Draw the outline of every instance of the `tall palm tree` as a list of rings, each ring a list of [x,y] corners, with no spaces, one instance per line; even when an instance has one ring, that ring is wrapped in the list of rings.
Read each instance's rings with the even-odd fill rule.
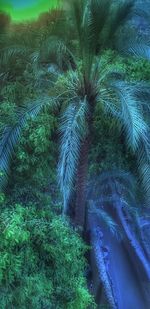
[[[128,84],[120,80],[120,76],[115,72],[111,72],[111,68],[107,71],[106,67],[102,72],[100,58],[101,53],[104,49],[112,44],[115,46],[115,37],[119,28],[127,19],[131,13],[133,6],[133,1],[128,1],[117,4],[111,1],[96,1],[77,1],[71,0],[71,12],[78,38],[78,51],[80,62],[75,72],[71,71],[68,75],[66,85],[68,93],[68,106],[62,118],[61,132],[62,134],[62,141],[59,168],[59,178],[61,190],[64,198],[64,211],[67,211],[74,187],[76,192],[75,213],[75,221],[77,225],[84,226],[85,214],[85,186],[87,174],[88,153],[90,144],[90,137],[94,112],[96,104],[100,104],[103,112],[108,112],[115,117],[116,121],[121,123],[124,132],[126,136],[127,145],[135,152],[140,149],[141,139],[146,146],[147,144],[147,126],[144,120],[140,104],[136,96],[136,86]],[[140,156],[140,163],[144,157]]]
[[[52,98],[49,97],[41,98],[27,108],[20,111],[18,118],[18,122],[12,127],[6,128],[2,136],[0,151],[0,169],[4,177],[1,177],[2,183],[7,177],[9,161],[28,115],[35,116],[44,105],[56,105],[65,101],[66,107],[61,120],[60,130],[61,134],[61,145],[58,172],[59,182],[64,202],[64,213],[67,213],[74,191],[75,193],[74,211],[75,215],[74,219],[77,226],[84,227],[85,213],[86,208],[85,197],[86,181],[88,169],[88,155],[90,144],[94,113],[96,105],[100,104],[102,112],[111,114],[122,129],[126,137],[127,146],[136,153],[142,149],[139,155],[140,166],[144,166],[145,161],[149,167],[149,159],[147,154],[148,142],[148,129],[144,119],[142,108],[137,93],[139,87],[134,84],[130,85],[122,80],[117,72],[112,71],[112,68],[107,66],[102,69],[100,58],[102,51],[107,47],[112,45],[115,46],[115,39],[118,29],[130,16],[133,6],[133,1],[122,1],[118,2],[109,0],[71,0],[67,8],[67,21],[71,17],[70,22],[70,26],[76,34],[77,42],[77,47],[76,56],[58,39],[54,41],[48,41],[50,51],[56,48],[59,55],[64,54],[72,58],[67,64],[70,69],[65,76],[65,86],[64,93],[60,93],[58,97]],[[149,183],[146,177],[146,191],[150,191]],[[147,171],[147,168],[143,168],[143,177]]]

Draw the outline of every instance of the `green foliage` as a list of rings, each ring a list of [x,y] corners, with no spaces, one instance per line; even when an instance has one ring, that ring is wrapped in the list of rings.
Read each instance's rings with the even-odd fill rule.
[[[50,200],[50,192],[54,197],[56,189],[56,162],[58,149],[57,144],[56,134],[57,128],[57,120],[54,114],[52,114],[45,110],[39,116],[34,119],[29,119],[28,123],[22,133],[18,147],[16,149],[16,155],[12,163],[11,168],[11,176],[9,180],[7,194],[10,194],[11,201],[16,201],[25,203],[29,201],[32,201],[40,204],[41,202],[45,204]],[[56,194],[58,198],[58,193],[56,193]]]
[[[92,146],[90,151],[89,160],[89,171],[90,175],[96,174],[100,174],[102,171],[107,170],[116,169],[114,168],[125,169],[131,167],[133,163],[133,158],[131,154],[125,149],[124,140],[121,139],[121,132],[120,127],[116,128],[115,122],[112,118],[107,116],[102,112],[101,107],[97,105],[94,116],[93,127],[91,137],[92,135]]]
[[[33,89],[31,89],[31,86],[33,85],[26,84],[24,80],[22,81],[18,81],[16,78],[16,81],[7,83],[7,84],[2,87],[1,91],[2,101],[7,102],[13,103],[17,105],[17,106],[22,105],[22,103],[26,100],[32,98],[33,100]]]
[[[116,124],[114,119],[110,116],[104,114],[99,103],[96,107],[93,119],[92,140],[92,146],[90,151],[89,162],[90,164],[89,169],[90,175],[94,174],[98,174],[105,170],[114,169],[116,168],[135,171],[136,167],[135,162],[135,157],[129,150],[125,149],[125,140],[124,135],[121,134],[121,127],[116,128]],[[118,78],[122,77],[126,80],[132,82],[145,80],[146,81],[150,81],[150,63],[146,60],[133,58],[128,57],[124,58],[120,56],[114,51],[109,49],[109,50],[104,51],[100,59],[102,68],[105,68],[109,71],[110,68],[118,73]]]
[[[115,71],[119,72],[123,75],[126,80],[133,82],[140,81],[150,81],[150,61],[141,58],[137,59],[136,57],[132,57],[128,56],[129,57],[123,57],[119,55],[116,51],[109,49],[104,51],[101,57],[101,62],[103,66],[107,64],[107,67],[111,66]]]
[[[45,308],[74,309],[79,308],[83,309],[88,307],[88,305],[92,305],[92,299],[87,290],[85,279],[83,275],[86,265],[84,255],[86,248],[76,233],[59,217],[53,215],[49,207],[40,209],[31,204],[23,207],[17,203],[14,207],[5,208],[1,213],[0,220],[0,296],[2,309],[8,308],[38,308],[36,309]]]
[[[21,136],[23,130],[29,119],[34,119],[46,105],[52,104],[52,100],[51,99],[49,103],[49,97],[47,96],[45,97],[39,98],[26,106],[23,106],[23,107],[16,110],[16,119],[15,123],[11,124],[12,125],[8,124],[4,127],[2,134],[1,135],[0,162],[0,170],[3,174],[4,176],[2,180],[1,178],[0,188],[2,189],[5,184],[6,180],[7,182],[8,171],[10,164],[10,160],[12,157],[14,153],[15,147],[17,143]]]
[[[46,112],[43,112],[34,120],[29,121],[24,131],[18,147],[16,159],[17,160],[16,165],[16,170],[18,174],[24,173],[27,178],[33,179],[38,182],[42,183],[43,179],[41,179],[42,175],[49,173],[49,178],[53,177],[52,169],[54,171],[55,165],[56,147],[52,139],[53,134],[57,127],[57,121],[55,117]],[[32,177],[30,172],[32,168]],[[37,179],[39,174],[39,180]]]
[[[76,65],[81,72],[76,74],[77,78],[71,80],[72,72],[68,77],[73,84],[75,81],[75,85],[68,84],[68,90],[72,90],[72,97],[75,91],[75,95],[80,96],[82,101],[87,95],[89,100],[91,95],[96,96],[101,84],[98,84],[99,74],[97,67],[97,58],[95,56],[99,51],[103,52],[101,59],[101,66],[104,67],[104,74],[113,70],[121,72],[127,79],[135,79],[139,72],[134,74],[137,69],[134,61],[131,69],[130,60],[124,60],[118,56],[116,52],[109,50],[105,52],[104,48],[112,45],[117,29],[126,19],[132,8],[132,3],[129,1],[123,5],[119,2],[117,6],[113,6],[110,1],[105,1],[101,0],[99,3],[96,1],[86,1],[85,7],[81,5],[80,1],[72,1],[74,8],[74,18],[70,24],[68,18],[65,26],[75,30],[77,25],[78,37],[73,37],[72,42],[66,45],[69,41],[66,35],[61,32],[60,25],[65,24],[64,14],[60,11],[56,12],[51,12],[35,23],[31,23],[27,25],[22,24],[13,26],[12,32],[3,43],[4,47],[1,52],[2,74],[4,65],[7,82],[2,89],[2,96],[3,98],[2,109],[7,117],[12,113],[13,117],[13,104],[18,105],[30,98],[36,97],[38,93],[37,86],[40,91],[47,89],[47,82],[54,83],[52,76],[46,70],[46,65],[52,62],[61,63],[65,62]],[[41,190],[45,187],[48,177],[53,178],[53,172],[51,173],[51,166],[56,164],[51,160],[55,155],[54,151],[48,158],[48,152],[55,148],[49,140],[48,133],[51,129],[47,125],[48,120],[45,118],[42,125],[40,122],[37,127],[33,125],[33,131],[31,134],[29,128],[27,129],[19,147],[17,157],[15,160],[13,170],[15,176],[16,172],[20,183],[23,183],[22,174],[28,183],[33,180],[34,183],[41,184]],[[74,63],[74,58],[68,47],[75,45],[81,45],[80,52],[77,49],[75,55],[81,57]],[[107,144],[107,152],[111,152],[112,145]],[[15,120],[15,116],[8,120],[9,124]],[[31,168],[33,172],[32,177],[29,172]],[[89,79],[84,85],[85,77]],[[16,183],[16,177],[13,178],[13,183]],[[103,16],[99,21],[99,13]],[[66,90],[65,86],[62,82],[62,88]],[[5,109],[8,106],[8,115]],[[60,79],[66,79],[61,75]],[[90,84],[92,80],[92,90]],[[57,39],[58,35],[61,40]],[[74,90],[72,86],[76,87]],[[77,38],[79,39],[77,44]]]
[[[126,60],[127,74],[128,78],[130,78],[134,81],[150,81],[150,61],[143,59],[139,59],[135,58],[131,59],[132,58],[127,58]]]
[[[3,205],[5,201],[5,195],[2,193],[0,193],[0,205]]]

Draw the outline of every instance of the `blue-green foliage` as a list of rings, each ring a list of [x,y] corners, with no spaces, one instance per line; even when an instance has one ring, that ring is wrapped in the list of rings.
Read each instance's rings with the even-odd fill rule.
[[[26,181],[26,185],[33,184],[45,191],[47,190],[47,182],[52,183],[55,178],[55,170],[57,158],[57,130],[58,114],[56,115],[51,111],[44,111],[33,121],[29,121],[23,133],[16,153],[17,155],[13,162],[11,170],[12,172],[11,176],[12,184],[14,184],[14,182],[18,192],[18,186],[24,186],[24,178]],[[99,171],[117,166],[120,167],[126,167],[126,163],[132,165],[132,156],[128,153],[123,153],[122,145],[120,143],[120,130],[116,130],[112,120],[108,119],[108,120],[102,115],[99,105],[95,111],[93,127],[93,147],[91,148],[90,163],[90,171],[92,172]],[[124,58],[120,56],[114,51],[110,50],[105,50],[101,57],[101,66],[109,69],[109,67],[122,74],[123,78],[132,81],[149,80],[150,76],[150,65],[148,61],[140,59],[139,60],[128,57]],[[30,85],[26,80],[26,84],[24,85],[23,81],[13,81],[2,87],[1,95],[2,95],[0,126],[8,123],[10,124],[15,122],[15,106],[22,104],[22,102],[36,97],[35,89],[32,84]],[[60,77],[57,83],[56,92],[62,92],[64,87],[65,79],[65,75]],[[50,87],[49,91],[51,95],[53,90]],[[104,136],[107,131],[107,142]],[[29,172],[32,168],[32,174]]]
[[[29,121],[23,133],[17,150],[14,169],[16,173],[14,177],[18,177],[18,181],[21,181],[22,174],[24,174],[26,181],[31,184],[35,184],[37,189],[39,188],[43,191],[46,186],[46,184],[51,183],[55,180],[55,175],[54,170],[55,170],[57,150],[56,143],[54,143],[54,133],[57,127],[57,121],[55,116],[47,112],[43,112],[34,120]],[[32,169],[32,174],[30,173]]]
[[[42,207],[40,210],[31,204],[24,207],[19,204],[17,204],[12,207],[6,208],[1,211],[0,222],[0,306],[2,309],[11,308],[19,309],[34,308],[39,309],[46,308],[83,309],[92,304],[92,299],[87,290],[85,278],[82,276],[86,266],[84,255],[86,248],[76,233],[59,217],[52,214],[50,207]]]
[[[103,114],[99,106],[97,106],[94,117],[93,125],[92,140],[92,145],[89,158],[90,162],[90,174],[98,174],[102,172],[104,170],[119,168],[123,168],[127,167],[128,153],[123,153],[124,151],[124,146],[121,144],[120,131],[119,129],[116,129],[115,123],[111,117],[105,117],[104,112]]]
[[[104,170],[112,169],[117,168],[134,170],[135,166],[135,159],[132,153],[125,148],[125,140],[123,135],[121,135],[121,131],[118,125],[117,129],[115,122],[112,117],[105,116],[101,108],[100,104],[98,104],[95,111],[93,119],[92,140],[92,145],[89,158],[90,168],[90,174],[100,173]],[[118,73],[126,80],[133,82],[138,82],[143,80],[149,82],[150,80],[150,62],[146,60],[129,57],[124,58],[118,55],[115,51],[111,50],[105,50],[100,59],[102,67],[111,68]]]
[[[150,81],[150,63],[148,60],[140,58],[127,56],[129,57],[124,57],[120,56],[117,52],[110,49],[103,52],[101,59],[103,65],[111,66],[116,71],[121,72],[125,80],[128,80],[132,82],[143,81]]]

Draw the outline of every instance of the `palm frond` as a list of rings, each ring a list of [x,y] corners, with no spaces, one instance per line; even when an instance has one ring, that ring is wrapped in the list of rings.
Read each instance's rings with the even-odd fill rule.
[[[136,185],[134,177],[129,173],[121,171],[113,171],[114,170],[102,173],[102,179],[100,175],[96,180],[96,189],[95,186],[95,178],[90,185],[90,189],[92,186],[92,190],[89,191],[89,214],[92,212],[101,222],[100,225],[103,226],[103,223],[108,227],[113,234],[121,239],[125,236],[124,229],[124,224],[120,225],[120,221],[116,218],[122,214],[123,222],[125,223],[127,217],[131,228],[134,232],[136,226],[137,216],[139,216],[140,212],[139,206],[137,202],[136,195],[136,191],[134,187]],[[129,190],[131,193],[133,194],[129,194]],[[117,223],[117,222],[119,222],[119,227]]]
[[[146,145],[144,141],[143,144],[141,142],[140,150],[137,154],[138,164],[138,168],[140,174],[137,182],[134,176],[127,172],[114,170],[108,171],[103,172],[100,176],[95,177],[95,179],[89,182],[87,192],[87,200],[93,200],[96,208],[100,209],[106,205],[114,206],[121,203],[124,208],[132,217],[135,221],[138,214],[139,216],[141,208],[141,204],[143,206],[149,207],[150,199],[150,185],[149,181],[150,177],[150,161],[149,157],[150,149],[150,145]],[[116,192],[116,187],[117,189],[117,195]],[[142,204],[141,201],[141,196],[142,198]]]
[[[135,178],[129,172],[120,170],[110,170],[102,173],[101,174],[97,179],[96,182],[98,182],[99,185],[102,185],[102,183],[107,182],[109,178],[110,179],[113,181],[113,179],[115,179],[119,182],[120,182],[125,185],[126,189],[129,186],[131,190],[134,190],[135,186]]]
[[[21,56],[23,57],[29,53],[29,51],[26,47],[22,46],[10,46],[12,47],[7,47],[0,50],[0,53],[1,65],[6,65],[10,62],[14,61],[17,58]]]
[[[66,45],[65,42],[57,37],[53,36],[50,36],[44,41],[40,49],[39,54],[35,53],[33,55],[35,60],[46,62],[56,62],[60,69],[63,69],[66,65],[66,68],[75,67],[75,61],[74,57],[72,53]]]
[[[147,133],[147,126],[144,120],[142,113],[141,106],[135,96],[134,93],[136,90],[136,86],[127,84],[126,82],[119,81],[115,81],[115,82],[111,84],[111,88],[114,89],[114,90],[117,95],[120,102],[120,107],[121,113],[118,115],[120,116],[118,120],[119,120],[125,133],[127,144],[128,147],[135,151],[137,150],[142,136],[146,139]]]
[[[108,35],[108,39],[111,40],[116,33],[120,26],[124,24],[126,20],[128,20],[130,16],[134,5],[134,1],[132,0],[128,0],[121,3],[121,2],[118,4],[114,4],[114,8],[112,8],[112,10],[110,18],[110,22]]]
[[[91,0],[89,1],[88,2],[88,6],[87,13],[85,16],[84,21],[85,21],[84,25],[86,38],[88,39],[89,49],[89,50],[94,52],[95,54],[98,44],[99,44],[100,34],[102,31],[107,21],[108,16],[111,3],[111,1],[109,0]]]
[[[30,56],[31,61],[34,65],[34,62],[36,64],[40,63],[40,54],[39,50],[35,50],[37,51],[33,51]]]
[[[123,128],[126,138],[128,148],[129,146],[133,150],[136,155],[138,160],[139,178],[140,184],[142,184],[143,194],[144,199],[146,204],[150,204],[150,181],[149,183],[150,175],[150,143],[149,130],[147,125],[144,119],[143,112],[143,102],[146,102],[148,105],[147,99],[145,99],[145,93],[149,93],[147,85],[143,84],[143,88],[139,85],[134,85],[128,86],[128,84],[120,82],[117,82],[117,88],[115,88],[116,93],[119,94],[119,97],[121,105],[121,113],[115,114],[115,116],[120,122],[123,126]]]
[[[142,186],[144,195],[143,193],[145,203],[149,206],[150,200],[150,144],[149,133],[147,136],[147,139],[141,139],[141,142],[139,150],[137,155],[138,163],[139,170],[140,174],[139,180]]]
[[[69,105],[64,114],[61,121],[60,131],[61,135],[61,145],[59,162],[58,167],[58,179],[61,191],[63,195],[64,203],[64,213],[66,213],[70,197],[73,190],[74,180],[75,175],[79,157],[81,143],[87,133],[86,120],[86,116],[88,111],[87,108],[87,102],[85,97],[84,101],[74,102]]]
[[[127,55],[131,55],[135,57],[142,58],[149,60],[150,60],[150,45],[146,42],[138,42],[135,40],[131,40],[131,39],[126,42],[128,43],[124,43],[124,40],[122,43],[120,42],[117,47],[122,54]]]
[[[140,81],[139,83],[136,83],[136,86],[135,95],[137,99],[141,105],[145,121],[146,121],[149,126],[150,122],[150,86],[149,82],[144,82]]]
[[[28,61],[29,52],[28,48],[26,48],[23,46],[13,46],[9,47],[5,47],[7,48],[0,49],[0,72],[1,74],[9,76],[10,75],[14,75],[14,68],[17,64],[18,60],[19,62],[21,58],[22,60],[22,67],[25,66]]]
[[[90,200],[92,201],[89,201],[89,204],[90,208],[89,212],[94,214],[98,216],[98,218],[100,218],[109,229],[112,234],[116,236],[118,236],[119,230],[119,226],[117,224],[109,214],[101,208],[99,207],[97,208],[94,201]]]
[[[74,21],[75,28],[77,31],[79,41],[81,44],[82,46],[83,35],[82,26],[84,13],[85,5],[85,1],[83,0],[84,1],[76,0],[70,0],[70,2],[69,4],[71,17],[73,18],[73,23]]]
[[[3,82],[1,83],[6,82],[8,75],[8,73],[4,72],[2,73],[0,73],[0,81]]]
[[[96,204],[103,205],[104,203],[108,203],[111,204],[116,202],[118,198],[114,192],[115,192],[114,182],[117,182],[117,185],[119,192],[125,192],[126,194],[126,198],[127,196],[131,203],[132,202],[133,206],[137,205],[137,203],[135,200],[136,191],[137,187],[137,184],[134,177],[129,172],[125,172],[121,170],[110,170],[102,173],[89,183],[87,193],[88,191],[87,199],[92,199],[94,200]]]

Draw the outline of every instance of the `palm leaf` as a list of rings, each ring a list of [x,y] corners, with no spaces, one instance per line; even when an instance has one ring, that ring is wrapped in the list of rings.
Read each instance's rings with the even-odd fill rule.
[[[44,41],[40,49],[39,54],[39,55],[36,53],[33,54],[35,60],[49,62],[56,62],[56,63],[59,67],[61,70],[65,66],[68,68],[73,66],[74,68],[75,64],[75,60],[73,55],[69,49],[67,47],[64,41],[54,36],[50,36]]]
[[[78,0],[70,0],[69,7],[70,5],[70,13],[74,23],[75,27],[75,28],[77,31],[78,36],[80,44],[82,45],[83,36],[82,27],[84,13],[85,5],[86,1],[82,0],[84,1]]]
[[[136,201],[135,203],[135,198],[137,186],[135,179],[129,172],[125,172],[121,170],[110,170],[102,173],[89,183],[88,188],[88,199],[92,199],[96,202],[94,203],[101,205],[105,203],[114,203],[116,202],[118,198],[115,193],[112,193],[116,191],[115,190],[114,182],[117,182],[117,186],[119,191],[122,192],[126,192],[126,197],[128,197],[130,201],[132,201],[133,206],[134,206],[138,203]],[[106,196],[106,192],[108,193]]]
[[[139,170],[140,174],[139,181],[142,185],[142,186],[144,193],[144,195],[143,193],[145,203],[149,206],[150,200],[150,143],[149,134],[147,134],[147,139],[142,139],[141,137],[141,142],[139,150],[137,155]]]
[[[101,208],[102,207],[97,207],[95,202],[91,201],[89,201],[89,204],[90,208],[89,212],[94,214],[98,216],[98,218],[100,218],[109,229],[112,234],[117,236],[117,235],[119,231],[119,227],[118,225],[108,213]],[[100,206],[100,204],[98,205]]]
[[[148,82],[144,82],[140,81],[139,83],[136,83],[136,88],[137,88],[135,92],[136,97],[140,104],[141,104],[142,110],[144,117],[144,118],[148,124],[149,126],[150,122],[150,86]]]
[[[11,72],[14,76],[14,68],[18,60],[22,59],[23,66],[28,61],[29,51],[27,48],[20,46],[13,46],[11,47],[7,47],[0,50],[0,73],[4,75],[4,76],[6,75],[8,76],[12,74],[10,74]]]
[[[87,103],[86,98],[82,101],[75,103],[74,102],[69,105],[61,119],[60,134],[61,132],[61,145],[59,162],[58,167],[58,178],[61,191],[63,195],[64,201],[64,213],[66,213],[70,197],[73,190],[74,180],[75,175],[79,157],[81,143],[87,133],[86,126]]]
[[[127,144],[127,146],[135,151],[137,150],[142,136],[146,139],[147,133],[147,126],[144,120],[142,113],[141,106],[135,96],[134,93],[136,90],[136,86],[133,86],[121,81],[117,81],[111,84],[111,88],[114,89],[114,90],[117,95],[120,102],[120,107],[121,113],[117,115],[119,115],[119,120],[125,133]]]
[[[94,52],[95,53],[99,42],[100,34],[104,27],[108,17],[110,8],[111,2],[110,0],[91,0],[88,2],[88,6],[87,13],[84,19],[85,21],[84,28],[85,26],[85,33],[87,40],[88,38],[89,50]]]
[[[122,3],[117,4],[113,5],[115,6],[112,10],[110,18],[110,22],[109,29],[108,39],[111,40],[112,38],[116,33],[116,32],[122,24],[124,24],[126,20],[128,20],[130,16],[134,5],[134,1],[132,0],[128,0]]]
[[[26,47],[22,46],[10,46],[12,47],[7,47],[0,50],[0,57],[1,65],[8,65],[8,63],[10,63],[14,61],[15,59],[19,57],[23,57],[28,55],[29,51]]]
[[[118,44],[118,48],[122,54],[126,55],[130,55],[140,58],[138,57],[143,58],[149,60],[150,60],[150,47],[148,43],[143,41],[144,42],[139,42],[130,39],[130,40],[127,41],[127,43],[122,42],[122,44],[120,43]]]

